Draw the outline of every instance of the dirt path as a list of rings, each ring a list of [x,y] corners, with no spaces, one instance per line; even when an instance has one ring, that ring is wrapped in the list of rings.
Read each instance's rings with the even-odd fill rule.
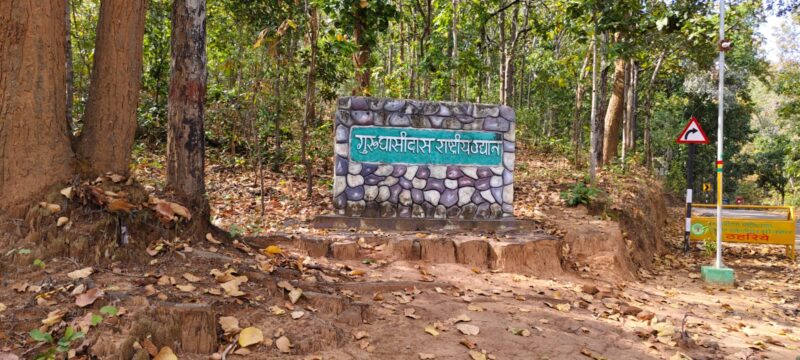
[[[65,274],[81,267],[66,259],[52,259],[43,271],[21,271],[4,280],[0,300],[7,309],[0,313],[0,352],[30,355],[45,348],[29,339],[27,333],[56,310],[66,310],[56,328],[75,322],[108,304],[124,310],[122,316],[107,319],[89,330],[84,345],[73,347],[106,359],[122,352],[132,355],[148,337],[142,330],[142,321],[156,309],[178,303],[208,304],[215,316],[235,316],[241,328],[257,327],[267,340],[243,349],[232,348],[227,358],[280,359],[416,359],[432,355],[437,359],[495,358],[500,359],[794,359],[800,346],[800,331],[798,325],[800,286],[798,266],[784,258],[783,249],[736,245],[726,249],[725,261],[736,269],[738,288],[727,290],[707,288],[699,279],[699,266],[711,260],[698,250],[686,257],[680,252],[681,227],[677,222],[669,228],[669,253],[657,258],[653,271],[640,271],[640,281],[612,284],[581,271],[552,279],[493,272],[462,265],[399,261],[328,261],[323,258],[307,259],[301,273],[292,261],[277,262],[242,245],[228,246],[202,241],[192,242],[192,249],[159,254],[149,266],[99,269],[87,279],[73,280]],[[249,278],[239,285],[244,296],[230,296],[209,273],[213,269],[224,270],[226,266]],[[85,308],[76,307],[69,292],[81,284],[102,289],[105,295]],[[218,327],[211,334],[218,337],[217,358],[235,338]],[[290,302],[282,278],[305,293],[295,305]],[[294,345],[286,355],[274,343],[283,335]],[[180,347],[179,341],[162,341],[153,335],[152,340],[159,346]],[[209,355],[181,355],[181,359],[206,359]],[[458,328],[466,324],[465,332],[478,331],[477,335],[464,335]],[[316,271],[308,268],[338,269],[339,276],[329,271]],[[269,276],[262,269],[277,264]],[[53,292],[40,301],[35,294]]]

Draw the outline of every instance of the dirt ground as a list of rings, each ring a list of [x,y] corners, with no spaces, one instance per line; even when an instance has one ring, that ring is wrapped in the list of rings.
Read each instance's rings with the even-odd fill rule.
[[[266,200],[273,209],[294,209],[292,215],[257,227],[250,218],[260,207],[258,200],[247,201],[244,208],[230,205],[231,194],[214,196],[215,220],[222,226],[251,236],[220,243],[215,237],[164,241],[148,248],[147,263],[113,262],[106,265],[85,264],[63,255],[37,262],[17,243],[1,250],[4,263],[10,264],[0,280],[0,359],[32,358],[57,346],[33,340],[29,332],[37,328],[54,333],[57,342],[68,326],[84,330],[86,336],[67,343],[71,350],[59,356],[107,359],[168,359],[166,347],[183,359],[695,359],[795,359],[800,353],[800,278],[797,264],[785,258],[782,248],[740,245],[725,248],[724,261],[736,270],[737,286],[733,289],[707,288],[699,278],[699,266],[713,261],[700,247],[685,255],[681,250],[682,208],[669,208],[661,251],[647,267],[632,259],[633,276],[627,277],[565,257],[564,272],[552,278],[494,271],[480,267],[393,259],[390,248],[357,240],[359,255],[351,260],[304,256],[305,252],[274,236],[328,236],[329,232],[312,229],[303,222],[326,207],[322,199],[310,207],[288,195]],[[588,228],[615,220],[561,207],[557,198],[559,178],[575,176],[564,168],[529,162],[521,166],[543,170],[523,180],[531,184],[516,203],[519,217],[541,221],[545,230],[559,236],[580,225]],[[277,193],[294,194],[292,188],[303,184],[272,179],[271,188]],[[217,182],[209,187],[221,191],[231,180]],[[205,354],[190,354],[191,350],[204,349]],[[255,185],[234,190],[245,193]],[[77,271],[92,265],[91,273]],[[237,213],[248,220],[236,221]]]

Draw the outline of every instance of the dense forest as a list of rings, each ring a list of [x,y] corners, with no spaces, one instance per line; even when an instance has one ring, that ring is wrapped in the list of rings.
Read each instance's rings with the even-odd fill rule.
[[[213,0],[206,4],[207,85],[204,112],[206,152],[213,162],[259,171],[271,168],[313,181],[330,181],[319,175],[330,167],[332,120],[335,98],[349,94],[506,104],[516,108],[520,140],[540,151],[567,155],[577,167],[588,168],[592,157],[605,170],[622,171],[635,163],[662,177],[673,190],[684,189],[686,148],[673,141],[688,117],[697,117],[712,140],[716,141],[716,101],[718,25],[718,3],[710,1],[571,1],[359,0],[241,1]],[[76,152],[110,159],[128,156],[127,149],[132,147],[135,161],[166,152],[170,87],[170,51],[174,43],[172,2],[164,0],[130,2],[104,13],[100,0],[69,0],[65,10],[67,56],[66,117],[72,139],[82,139]],[[735,45],[727,56],[725,157],[730,160],[725,183],[726,197],[743,196],[748,202],[799,203],[797,177],[800,172],[797,111],[800,104],[800,16],[792,3],[747,1],[730,3],[726,18],[728,39]],[[135,141],[99,152],[97,142],[86,139],[102,137],[111,129],[91,120],[115,111],[135,117],[136,121],[114,131],[135,132]],[[761,48],[763,37],[755,31],[768,14],[783,18],[779,62],[767,62]],[[138,88],[138,67],[141,71],[141,92],[125,94],[126,101],[93,105],[92,92],[119,91],[110,84],[128,82],[127,91]],[[695,190],[713,177],[714,146],[700,146]],[[104,44],[129,42],[131,46],[115,53],[103,48]],[[124,37],[112,38],[118,26],[130,29]],[[126,20],[114,25],[106,16]]]

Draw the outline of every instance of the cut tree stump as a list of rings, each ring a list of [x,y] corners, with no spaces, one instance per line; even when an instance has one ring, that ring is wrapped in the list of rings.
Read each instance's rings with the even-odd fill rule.
[[[209,304],[187,304],[161,303],[155,308],[154,321],[159,325],[159,329],[154,329],[154,333],[160,330],[161,334],[153,333],[153,338],[155,343],[161,346],[170,346],[183,353],[204,354],[210,354],[217,351],[217,339],[216,328],[217,318],[216,313]]]

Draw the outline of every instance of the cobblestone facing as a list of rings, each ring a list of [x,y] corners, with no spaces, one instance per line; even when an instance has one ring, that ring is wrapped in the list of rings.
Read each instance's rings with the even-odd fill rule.
[[[345,97],[339,99],[335,118],[334,145],[335,158],[334,165],[333,203],[339,215],[365,217],[447,218],[470,219],[494,219],[513,216],[514,185],[513,178],[515,158],[515,113],[512,108],[502,105],[494,105],[360,97]],[[355,162],[350,160],[348,143],[350,128],[355,126],[407,127],[462,130],[480,130],[502,133],[504,141],[502,166],[485,167],[480,166],[376,164]]]

